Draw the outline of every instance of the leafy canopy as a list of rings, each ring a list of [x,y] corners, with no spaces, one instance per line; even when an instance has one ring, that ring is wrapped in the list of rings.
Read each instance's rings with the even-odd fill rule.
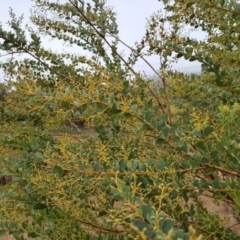
[[[9,56],[0,66],[12,90],[6,93],[1,103],[0,152],[0,235],[11,234],[17,239],[25,239],[26,235],[35,239],[194,239],[239,239],[240,183],[240,156],[238,139],[240,126],[239,81],[239,63],[240,5],[237,1],[207,0],[160,1],[164,6],[165,11],[155,13],[149,18],[145,36],[132,48],[119,39],[115,12],[102,0],[69,0],[64,3],[42,0],[36,0],[30,19],[35,28],[23,27],[20,19],[10,10],[9,32],[0,27],[0,47],[2,55]],[[202,74],[190,76],[171,70],[171,62],[180,58],[202,62]],[[58,53],[46,48],[42,42],[44,35],[74,47],[76,53]],[[141,57],[155,72],[162,84],[162,88],[142,74],[133,70],[134,65]],[[209,201],[226,205],[231,209],[227,219],[207,207]],[[155,71],[144,57],[155,54],[160,55],[161,67]],[[204,31],[208,35],[204,41],[197,41],[192,34],[193,29]],[[132,53],[127,57],[123,57],[118,50],[120,44],[128,46]],[[66,123],[76,127],[74,131],[66,130]],[[75,126],[78,121],[84,122],[85,128]],[[91,55],[79,54],[86,49]],[[208,203],[204,200],[204,196],[208,196]]]

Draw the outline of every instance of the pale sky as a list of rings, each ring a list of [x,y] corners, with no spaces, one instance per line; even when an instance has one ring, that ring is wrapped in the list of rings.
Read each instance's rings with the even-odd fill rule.
[[[139,41],[145,32],[146,19],[150,17],[153,13],[161,9],[161,3],[157,0],[107,0],[109,6],[113,6],[114,11],[117,13],[117,21],[119,29],[120,38],[129,45],[133,46],[134,42]],[[17,16],[24,14],[25,23],[27,23],[30,14],[29,9],[34,3],[30,0],[1,0],[0,5],[0,22],[4,25],[9,19],[9,7],[13,8],[13,10]],[[182,60],[177,65],[173,67],[179,71],[188,72],[200,72],[200,64],[196,62],[189,63]],[[135,67],[135,70],[145,71],[146,74],[151,75],[152,73],[151,69],[143,62],[138,62]],[[153,56],[148,59],[155,69],[159,68],[159,56]],[[55,42],[47,42],[47,47],[54,48],[52,47],[62,49],[62,45],[58,44],[56,46]],[[197,34],[197,38],[203,38],[203,34]],[[126,54],[128,53],[126,50]]]

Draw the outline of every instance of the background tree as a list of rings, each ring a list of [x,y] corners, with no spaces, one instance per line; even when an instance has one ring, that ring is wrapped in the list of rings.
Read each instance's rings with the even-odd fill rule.
[[[240,206],[239,187],[239,146],[236,140],[240,123],[238,119],[240,107],[238,100],[238,65],[237,56],[239,27],[235,25],[240,15],[237,2],[209,1],[164,1],[166,14],[156,13],[149,19],[145,37],[133,48],[127,60],[118,53],[118,44],[122,42],[118,35],[115,13],[104,1],[96,0],[90,2],[70,0],[63,4],[48,1],[36,0],[36,7],[31,19],[37,30],[28,28],[30,39],[21,26],[21,21],[11,11],[10,32],[0,29],[1,50],[8,54],[23,53],[30,58],[6,61],[0,65],[16,90],[6,98],[1,120],[1,176],[12,176],[12,181],[0,188],[1,195],[0,208],[0,233],[10,232],[17,239],[24,239],[23,234],[36,239],[202,239],[239,239],[239,210]],[[159,54],[162,59],[161,69],[155,72],[164,84],[161,88],[132,69],[137,59],[150,54]],[[92,54],[91,58],[73,54],[58,54],[44,48],[37,32],[89,50]],[[168,70],[170,55],[176,58],[185,57],[188,61],[197,60],[203,63],[203,74],[199,76],[189,76]],[[231,207],[231,219],[221,219],[219,215],[210,211],[201,200],[206,194],[216,202],[224,202]],[[62,133],[61,124],[83,119],[87,126],[95,130],[96,136],[89,136],[80,131],[74,135]],[[209,33],[206,41],[202,42],[182,34],[182,27],[188,23]],[[17,121],[21,115],[28,116],[22,121]],[[135,78],[130,82],[128,77],[132,73]],[[42,122],[36,126],[35,121]],[[234,35],[228,30],[233,29]]]
[[[3,102],[5,101],[6,94],[10,91],[9,87],[7,87],[7,85],[3,83],[0,83],[0,101]]]

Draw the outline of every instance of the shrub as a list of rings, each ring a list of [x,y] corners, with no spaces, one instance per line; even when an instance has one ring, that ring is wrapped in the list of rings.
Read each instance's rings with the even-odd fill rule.
[[[14,76],[17,81],[9,83],[16,88],[6,99],[1,119],[1,176],[11,176],[12,180],[0,188],[0,234],[10,233],[17,239],[24,239],[24,233],[35,239],[201,239],[239,239],[239,218],[240,198],[239,194],[240,160],[238,137],[240,104],[238,99],[239,93],[238,63],[239,7],[238,2],[210,1],[164,1],[166,14],[156,13],[149,19],[145,37],[135,46],[127,60],[118,53],[118,44],[122,42],[119,38],[115,14],[103,1],[95,0],[90,2],[70,0],[63,4],[38,0],[31,19],[38,31],[30,30],[31,40],[21,26],[21,21],[10,11],[11,18],[10,25],[13,30],[9,32],[0,29],[1,49],[11,54],[24,53],[30,57],[23,60],[7,61],[1,65],[7,76]],[[161,69],[156,72],[162,82],[163,87],[156,87],[155,83],[134,71],[132,67],[139,58],[144,58],[145,54],[159,54],[162,59]],[[72,54],[57,54],[43,48],[40,33],[86,49],[93,54],[90,58]],[[189,76],[168,70],[171,57],[202,61],[203,74],[199,76]],[[85,125],[97,132],[95,136],[65,134],[53,132],[64,123],[84,119]],[[203,200],[204,195],[216,203],[224,203],[231,207],[231,219],[222,219],[220,215],[211,211]],[[181,34],[182,24],[189,24],[208,33],[206,41],[199,41]],[[22,122],[17,121],[20,114],[27,114],[27,120]],[[41,126],[33,125],[36,120],[41,122]],[[170,27],[167,32],[164,28],[166,22]],[[130,73],[134,75],[133,81],[129,80]],[[108,40],[109,35],[113,36],[112,41]],[[231,226],[227,224],[228,220],[233,222]]]

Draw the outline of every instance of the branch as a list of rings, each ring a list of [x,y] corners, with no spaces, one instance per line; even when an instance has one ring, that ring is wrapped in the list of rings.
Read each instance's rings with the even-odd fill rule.
[[[18,47],[20,48],[18,49],[23,51],[23,53],[27,53],[28,54],[38,61],[48,69],[57,75],[67,79],[70,80],[72,79],[56,71],[43,61],[32,53],[27,49],[22,47]],[[12,39],[5,38],[4,36],[0,36],[3,37],[1,38],[8,41],[14,44],[16,43],[10,40]],[[15,51],[11,53],[9,53],[9,55],[11,54],[18,53],[20,52],[15,52]]]
[[[76,8],[79,13],[85,20],[94,30],[105,42],[112,50],[120,59],[134,75],[137,76],[137,74],[133,69],[126,61],[116,50],[108,41],[103,34],[101,34],[91,21],[88,18],[81,10],[78,6],[78,5],[73,2],[73,0],[69,0],[70,3]],[[140,79],[145,85],[154,97],[162,111],[162,113],[165,113],[163,106],[163,105],[159,100],[158,98],[150,87],[146,84],[144,80]]]

